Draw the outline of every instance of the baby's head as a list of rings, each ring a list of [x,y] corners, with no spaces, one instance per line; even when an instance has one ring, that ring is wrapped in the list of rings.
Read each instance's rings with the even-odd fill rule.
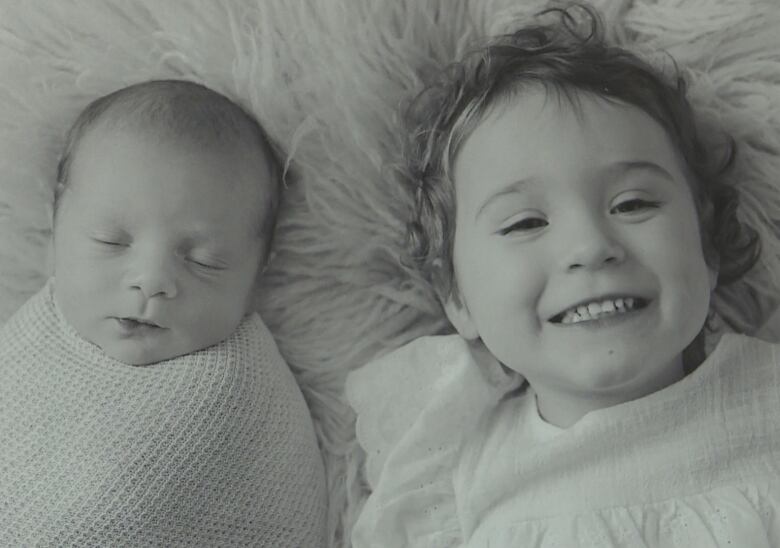
[[[670,80],[630,53],[604,43],[596,15],[583,9],[591,24],[586,37],[579,34],[571,12],[557,10],[540,15],[556,19],[497,39],[448,69],[438,82],[419,95],[409,108],[410,132],[406,177],[415,192],[415,209],[408,236],[412,259],[434,287],[454,328],[466,339],[482,342],[504,365],[523,374],[548,406],[572,407],[597,397],[605,405],[630,400],[672,383],[683,374],[683,352],[700,340],[714,286],[737,279],[755,263],[759,248],[755,233],[736,220],[737,193],[722,180],[734,154],[732,144],[719,154],[704,147],[680,77]]]
[[[136,84],[95,100],[82,112],[70,130],[58,171],[54,226],[54,292],[61,313],[82,337],[102,348],[108,356],[129,364],[146,364],[168,359],[212,345],[230,336],[248,310],[251,293],[269,253],[281,190],[281,165],[270,139],[256,120],[233,101],[201,85],[185,81],[165,80]]]

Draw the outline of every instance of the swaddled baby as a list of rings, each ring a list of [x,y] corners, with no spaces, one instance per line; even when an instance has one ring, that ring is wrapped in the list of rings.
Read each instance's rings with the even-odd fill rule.
[[[55,205],[53,278],[1,328],[0,345],[0,545],[85,545],[320,546],[324,543],[325,505],[324,472],[307,406],[261,317],[249,310],[250,297],[269,252],[279,198],[282,169],[263,128],[238,105],[210,89],[187,81],[149,81],[122,89],[92,102],[72,126],[59,168]]]

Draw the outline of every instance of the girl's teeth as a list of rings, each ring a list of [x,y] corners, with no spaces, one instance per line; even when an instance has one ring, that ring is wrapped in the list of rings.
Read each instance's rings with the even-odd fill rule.
[[[560,322],[565,324],[576,323],[583,321],[595,319],[605,314],[622,313],[633,309],[636,301],[634,298],[619,298],[612,300],[606,300],[599,303],[595,302],[567,311]]]

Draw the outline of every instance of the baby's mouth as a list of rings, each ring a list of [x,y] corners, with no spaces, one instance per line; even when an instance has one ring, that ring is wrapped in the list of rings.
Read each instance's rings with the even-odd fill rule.
[[[135,329],[140,327],[157,328],[162,328],[155,323],[147,320],[142,320],[137,318],[127,317],[117,317],[116,319],[120,326],[126,329],[130,330]]]
[[[574,324],[599,319],[608,316],[623,314],[644,308],[649,304],[649,300],[641,297],[626,297],[604,298],[582,303],[574,306],[555,315],[548,320],[552,323],[561,324]]]

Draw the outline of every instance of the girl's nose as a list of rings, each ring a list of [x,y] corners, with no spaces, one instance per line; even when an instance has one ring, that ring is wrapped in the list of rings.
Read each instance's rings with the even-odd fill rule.
[[[593,219],[588,222],[579,224],[568,232],[568,238],[565,244],[567,251],[565,258],[565,267],[566,271],[585,270],[597,270],[610,265],[620,264],[624,261],[626,253],[624,248],[608,226],[604,226]]]
[[[147,300],[153,297],[173,298],[176,297],[178,291],[177,287],[175,266],[171,264],[170,260],[151,257],[143,258],[139,257],[135,266],[128,279],[130,289],[141,292]]]

